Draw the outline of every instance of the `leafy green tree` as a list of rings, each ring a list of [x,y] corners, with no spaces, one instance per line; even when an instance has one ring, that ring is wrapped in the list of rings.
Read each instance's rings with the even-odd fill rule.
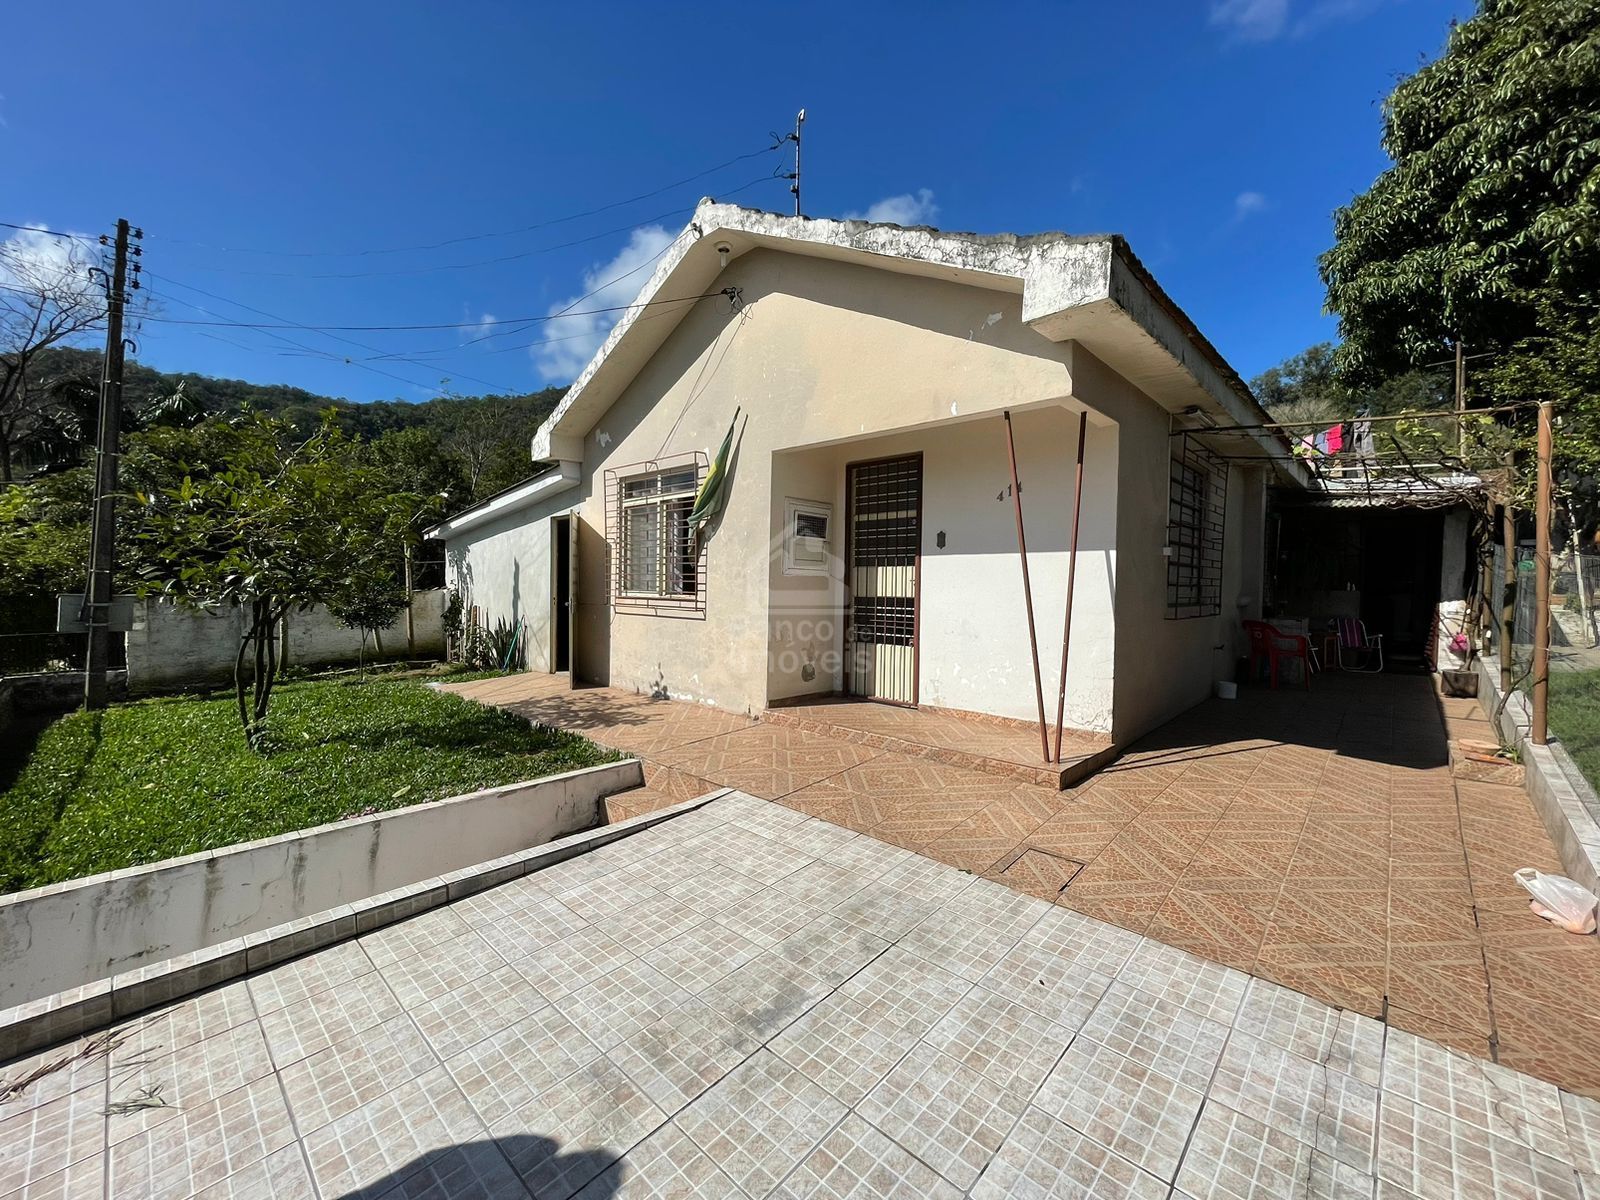
[[[264,750],[270,699],[281,661],[276,634],[286,614],[320,605],[355,621],[374,620],[374,598],[398,592],[396,548],[412,533],[418,497],[390,490],[379,471],[361,464],[357,446],[340,432],[331,413],[310,437],[302,439],[290,425],[252,413],[209,429],[207,453],[217,468],[205,475],[185,474],[180,481],[139,495],[138,526],[132,540],[144,589],[202,611],[237,604],[246,621],[235,665],[235,690],[240,720],[250,746]],[[169,430],[174,437],[194,432]]]
[[[1383,144],[1394,164],[1335,217],[1336,244],[1320,258],[1329,311],[1337,314],[1343,340],[1335,356],[1341,378],[1352,387],[1375,384],[1448,357],[1459,340],[1474,356],[1468,395],[1484,407],[1553,399],[1565,418],[1558,449],[1569,475],[1591,467],[1600,445],[1600,389],[1595,388],[1600,337],[1600,8],[1589,0],[1480,0],[1477,15],[1452,29],[1444,55],[1400,83],[1385,104]]]

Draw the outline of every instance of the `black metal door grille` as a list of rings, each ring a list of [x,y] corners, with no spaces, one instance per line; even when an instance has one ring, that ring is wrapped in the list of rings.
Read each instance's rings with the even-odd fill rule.
[[[850,598],[847,637],[849,664],[848,687],[852,694],[913,705],[917,699],[917,598],[920,539],[922,461],[920,455],[852,465],[849,469]]]

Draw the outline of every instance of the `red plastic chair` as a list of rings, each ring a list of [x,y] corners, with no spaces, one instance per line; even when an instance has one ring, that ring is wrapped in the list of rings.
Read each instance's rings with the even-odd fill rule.
[[[1300,662],[1304,687],[1308,690],[1312,666],[1312,654],[1309,639],[1303,635],[1283,633],[1266,622],[1247,620],[1242,623],[1249,640],[1249,668],[1252,679],[1258,676],[1258,665],[1264,658],[1267,662],[1270,688],[1276,689],[1278,685],[1278,663],[1283,660]]]

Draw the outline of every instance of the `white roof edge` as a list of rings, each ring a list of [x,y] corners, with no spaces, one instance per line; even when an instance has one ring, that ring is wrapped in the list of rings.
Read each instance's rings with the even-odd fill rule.
[[[762,244],[807,247],[812,253],[875,255],[946,277],[960,276],[1023,291],[1025,321],[1033,324],[1049,312],[1102,300],[1113,300],[1136,323],[1142,316],[1126,305],[1127,294],[1118,295],[1112,279],[1122,268],[1146,290],[1152,305],[1172,320],[1166,353],[1174,353],[1173,340],[1193,345],[1198,355],[1175,355],[1225,412],[1241,423],[1267,418],[1247,386],[1166,294],[1116,235],[1073,236],[1059,233],[982,235],[868,222],[793,217],[704,200],[658,263],[644,287],[534,436],[531,449],[535,458],[578,457],[582,449],[559,428],[575,406],[592,407],[585,399],[612,354],[700,241],[726,233],[745,247]],[[1303,486],[1307,481],[1285,446],[1263,443],[1274,458],[1281,456],[1280,470]],[[594,400],[606,405],[604,390]]]
[[[553,470],[498,494],[424,531],[424,539],[446,539],[527,507],[536,502],[576,486],[580,477],[580,463],[562,460]]]

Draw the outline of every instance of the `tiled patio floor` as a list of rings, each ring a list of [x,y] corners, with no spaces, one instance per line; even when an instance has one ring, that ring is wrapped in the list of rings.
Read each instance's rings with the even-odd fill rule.
[[[1190,1198],[1318,1196],[1397,1200],[1501,1196],[1574,1200],[1600,1186],[1600,1104],[1286,989],[781,806],[734,794],[532,875],[285,964],[0,1071],[0,1196],[310,1198],[637,1197]]]
[[[1055,788],[1078,781],[1091,772],[1111,746],[1110,738],[1064,729],[1061,764],[1047,763],[1037,725],[927,708],[917,709],[858,700],[841,699],[775,708],[764,715],[764,720],[799,727],[838,739],[982,771]],[[1053,726],[1048,735],[1053,747]]]
[[[570,691],[564,676],[532,675],[453,686],[463,692],[644,756],[648,787],[614,801],[614,820],[730,785],[905,848],[1368,1016],[1585,1092],[1600,1096],[1600,1026],[1586,997],[1600,996],[1600,939],[1563,934],[1533,916],[1510,874],[1521,865],[1560,872],[1555,851],[1522,789],[1452,779],[1439,704],[1426,677],[1319,675],[1312,691],[1245,689],[1237,702],[1209,701],[1164,727],[1085,784],[1065,792],[822,735],[602,688]],[[1474,701],[1446,701],[1459,733],[1482,733]]]

